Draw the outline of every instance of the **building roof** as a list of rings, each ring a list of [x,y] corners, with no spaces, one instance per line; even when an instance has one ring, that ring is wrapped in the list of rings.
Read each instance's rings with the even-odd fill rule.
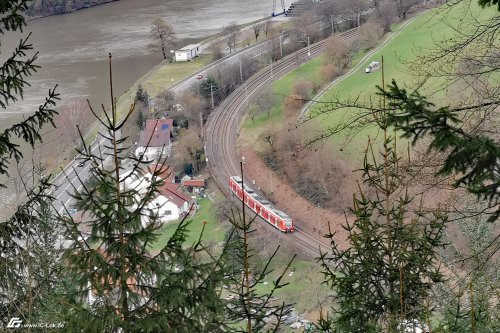
[[[168,146],[170,142],[171,132],[173,128],[173,119],[148,119],[146,123],[145,129],[141,132],[139,143],[138,145],[141,147],[159,147]]]
[[[172,202],[178,207],[182,207],[186,202],[190,202],[190,198],[185,195],[180,191],[178,190],[179,186],[179,184],[175,184],[166,182],[158,189],[160,193],[160,194],[167,198],[168,200]]]
[[[179,51],[177,52],[182,51],[189,51],[196,48],[201,46],[201,44],[191,44],[187,45],[176,51]]]
[[[174,183],[175,181],[175,173],[172,168],[168,165],[165,165],[160,163],[156,163],[156,164],[148,166],[147,169],[152,175],[155,171],[159,172],[159,177],[161,177],[165,182],[170,183]]]
[[[191,180],[186,180],[182,181],[182,185],[184,186],[201,187],[205,187],[205,183],[204,179],[193,179]]]

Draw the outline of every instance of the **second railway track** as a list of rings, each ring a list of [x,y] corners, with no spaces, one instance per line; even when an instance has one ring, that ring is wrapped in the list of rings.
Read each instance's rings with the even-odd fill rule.
[[[258,96],[264,87],[300,66],[299,61],[318,56],[324,52],[327,40],[324,40],[293,53],[259,71],[238,87],[216,108],[210,116],[205,129],[205,153],[208,160],[209,169],[215,181],[226,196],[230,195],[228,180],[230,176],[239,174],[239,164],[241,157],[237,155],[236,144],[240,124],[247,111],[247,105]],[[305,231],[299,222],[295,220],[296,232],[284,235],[287,240],[294,243],[297,249],[307,256],[317,257],[320,253],[319,247],[326,251],[328,244],[323,240]],[[339,34],[339,38],[346,40],[354,38],[357,34],[357,28]],[[279,232],[266,222],[262,221],[274,232]]]

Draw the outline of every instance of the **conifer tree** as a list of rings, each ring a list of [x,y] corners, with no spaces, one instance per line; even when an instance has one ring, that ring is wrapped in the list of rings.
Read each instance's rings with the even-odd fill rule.
[[[458,219],[455,224],[462,236],[460,244],[453,243],[444,251],[442,255],[448,271],[449,280],[437,289],[437,299],[443,318],[439,328],[439,332],[448,333],[464,333],[474,332],[491,333],[500,331],[500,306],[497,301],[499,295],[498,290],[498,285],[500,269],[498,265],[498,259],[495,255],[496,251],[491,245],[495,238],[496,225],[488,222],[479,216]],[[475,206],[474,202],[468,205]]]
[[[425,137],[430,137],[429,151],[438,151],[446,154],[445,160],[438,173],[442,175],[456,174],[458,179],[454,182],[455,187],[464,187],[482,199],[486,199],[493,210],[489,220],[494,221],[500,217],[500,193],[498,189],[500,185],[500,144],[496,138],[482,133],[470,133],[466,131],[460,113],[470,109],[470,106],[459,109],[446,106],[438,107],[417,91],[409,92],[405,89],[400,88],[394,80],[386,90],[379,88],[379,94],[388,99],[389,107],[395,111],[387,115],[388,125],[393,127],[400,132],[403,137],[411,139],[414,144]],[[484,101],[484,106],[499,104],[498,101]]]
[[[230,295],[230,300],[226,307],[229,324],[229,331],[237,333],[268,332],[278,332],[285,318],[291,311],[291,305],[283,303],[275,304],[273,300],[275,291],[289,284],[282,281],[285,274],[289,269],[295,257],[290,260],[285,268],[277,277],[272,286],[270,291],[264,293],[258,291],[258,285],[269,279],[273,271],[270,266],[279,249],[279,245],[270,257],[264,263],[260,264],[256,253],[250,244],[250,234],[255,231],[252,226],[258,216],[247,217],[245,207],[244,198],[240,201],[242,206],[241,215],[233,212],[229,219],[234,227],[228,237],[227,261],[232,264],[232,271],[227,271],[226,281]],[[243,166],[240,162],[241,178],[243,180]]]
[[[90,108],[107,132],[101,133],[106,139],[110,153],[94,153],[92,147],[85,144],[80,153],[80,164],[90,166],[90,183],[80,179],[81,189],[74,187],[73,199],[85,218],[85,225],[90,229],[88,238],[80,232],[78,222],[69,215],[58,217],[67,229],[66,235],[73,243],[62,256],[67,269],[67,287],[62,298],[66,306],[65,318],[67,331],[104,332],[218,332],[223,326],[223,304],[219,295],[223,278],[223,262],[210,254],[200,241],[186,249],[186,236],[189,223],[183,220],[169,240],[158,253],[151,253],[150,245],[157,240],[162,221],[154,201],[164,180],[166,169],[159,164],[147,165],[140,158],[132,158],[132,170],[125,170],[124,155],[128,148],[123,146],[125,138],[120,138],[120,130],[134,109],[134,104],[123,120],[118,119],[115,100],[111,89],[111,108],[100,117]],[[149,179],[142,178],[139,185],[131,185],[133,181],[148,173]],[[111,59],[110,55],[110,78],[111,74]]]
[[[32,176],[22,180],[26,193],[25,199],[5,221],[0,221],[0,322],[5,323],[15,316],[23,321],[43,319],[42,309],[47,300],[47,291],[51,290],[56,269],[54,262],[56,255],[54,251],[53,224],[48,209],[51,199],[47,194],[51,185],[48,179],[44,177],[42,170],[32,170]],[[19,142],[22,141],[34,148],[35,144],[42,141],[41,132],[42,128],[53,125],[53,119],[57,112],[53,109],[59,97],[55,90],[50,90],[45,100],[32,115],[0,132],[0,176],[10,176],[16,164],[24,158]],[[24,89],[30,85],[29,77],[40,67],[36,65],[37,54],[29,42],[29,34],[22,38],[17,46],[11,53],[4,49],[4,45],[0,43],[2,54],[7,55],[0,66],[0,109],[3,110],[24,98]],[[24,16],[28,1],[24,0],[7,0],[0,2],[0,39],[6,32],[23,34],[26,23]],[[6,191],[7,184],[0,182],[0,189]]]
[[[394,138],[387,135],[387,122],[381,123],[385,135],[382,150],[378,158],[370,139],[365,154],[362,172],[363,182],[368,189],[364,190],[360,186],[358,194],[354,195],[352,213],[355,220],[350,223],[346,215],[346,223],[342,226],[348,233],[348,249],[341,249],[334,241],[335,233],[329,232],[327,237],[331,239],[331,252],[322,254],[319,260],[324,270],[326,281],[336,293],[332,316],[322,318],[317,327],[325,332],[376,332],[399,332],[404,323],[427,323],[430,315],[424,301],[428,299],[433,285],[444,280],[437,264],[438,248],[444,245],[442,238],[447,217],[438,210],[427,214],[408,191],[402,166],[403,162],[398,155]]]

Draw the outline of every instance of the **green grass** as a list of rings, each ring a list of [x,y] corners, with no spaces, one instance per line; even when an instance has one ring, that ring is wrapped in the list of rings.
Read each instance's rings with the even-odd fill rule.
[[[225,229],[223,225],[219,223],[215,213],[214,203],[208,199],[205,198],[198,201],[200,206],[195,215],[189,218],[190,224],[188,227],[189,233],[186,243],[186,246],[191,246],[198,240],[204,225],[203,222],[208,221],[205,225],[205,229],[201,240],[221,242],[224,237]],[[170,221],[163,226],[159,231],[159,236],[156,242],[151,247],[152,252],[157,251],[163,248],[175,231],[180,222],[178,221]]]
[[[299,67],[273,83],[272,86],[272,90],[275,95],[275,99],[273,105],[268,115],[267,113],[262,113],[256,116],[253,121],[250,117],[246,117],[243,123],[242,128],[243,131],[241,136],[250,142],[257,142],[257,138],[266,126],[279,126],[283,121],[283,108],[282,106],[284,99],[292,93],[292,87],[294,83],[302,80],[311,82],[318,86],[321,85],[320,68],[325,63],[323,55],[309,61],[303,64]]]
[[[166,90],[180,80],[194,73],[210,63],[211,59],[211,55],[203,55],[189,62],[172,62],[164,61],[153,68],[132,85],[118,100],[117,107],[118,116],[123,117],[129,109],[134,100],[137,89],[139,85],[143,86],[151,98],[162,91]]]
[[[375,94],[377,85],[382,85],[382,70],[367,75],[364,71],[371,61],[380,61],[384,57],[384,73],[386,85],[395,79],[399,85],[410,89],[415,86],[416,82],[406,64],[425,54],[435,47],[436,42],[451,37],[454,33],[448,22],[455,22],[460,19],[463,8],[455,6],[448,13],[445,21],[441,15],[436,15],[436,10],[429,11],[417,18],[406,27],[393,39],[387,45],[367,59],[359,69],[349,77],[335,85],[331,90],[322,97],[322,101],[329,101],[339,97],[343,100],[353,100],[358,98],[368,104],[370,100],[377,106],[380,102]],[[358,161],[366,144],[368,136],[375,138],[381,135],[375,126],[364,129],[353,138],[348,138],[345,131],[332,136],[331,140],[343,146],[345,159]],[[330,126],[343,122],[352,117],[355,110],[347,109],[340,112],[334,112],[325,117],[319,117],[315,123],[318,130],[323,130]],[[420,92],[432,96],[432,101],[439,102],[446,98],[444,91],[436,91],[435,87],[444,82],[444,80],[435,80]],[[317,105],[311,110],[312,114],[325,106]],[[492,14],[487,12],[481,13],[478,6],[477,11],[484,17]]]
[[[343,100],[354,99],[361,101],[371,102],[376,106],[379,102],[375,94],[377,85],[381,85],[381,70],[365,75],[365,69],[372,60],[380,61],[384,56],[384,72],[386,85],[394,78],[401,87],[412,87],[416,83],[414,78],[406,66],[405,62],[410,62],[434,47],[436,42],[452,36],[454,32],[448,23],[456,21],[461,18],[463,8],[455,5],[447,14],[445,20],[433,10],[423,14],[401,30],[395,38],[377,52],[364,61],[360,67],[352,75],[338,83],[327,93],[321,99],[326,102],[333,100],[339,97]],[[278,96],[275,104],[271,110],[269,118],[266,114],[259,114],[253,123],[249,116],[244,120],[242,132],[243,140],[254,143],[266,126],[279,127],[283,120],[282,102],[284,98],[290,94],[293,83],[301,79],[319,83],[319,69],[323,62],[322,58],[315,58],[285,76],[273,84],[273,90]],[[353,136],[345,131],[331,136],[330,140],[338,147],[343,149],[338,155],[347,162],[359,163],[369,136],[379,142],[381,135],[380,131],[374,126],[364,128],[361,132]],[[312,124],[319,131],[346,121],[352,117],[356,111],[351,109],[346,109],[341,112],[333,112],[325,116],[318,117]],[[444,92],[431,89],[441,82],[433,82],[429,89],[421,92],[432,95],[433,101],[439,101],[446,97]],[[353,65],[357,64],[367,52],[362,52],[355,55]],[[492,13],[487,11],[481,11],[477,6],[476,11],[486,18]],[[322,104],[312,108],[312,114],[326,106]],[[394,31],[403,23],[392,26]]]
[[[318,304],[318,295],[321,299],[326,296],[330,290],[326,285],[322,284],[323,280],[321,269],[317,263],[307,261],[297,260],[292,263],[291,268],[292,275],[290,277],[290,272],[286,272],[281,283],[290,283],[275,292],[275,296],[279,299],[279,303],[284,302],[289,304],[293,304],[299,313],[303,313],[316,308]],[[261,283],[257,287],[258,293],[267,293],[271,291],[273,283],[285,268],[281,261],[281,265],[274,263],[274,271],[265,282],[268,284]]]

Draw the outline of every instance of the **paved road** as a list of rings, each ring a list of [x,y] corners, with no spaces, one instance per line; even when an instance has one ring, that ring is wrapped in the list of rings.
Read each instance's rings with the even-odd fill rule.
[[[57,186],[54,190],[53,195],[56,199],[54,206],[56,210],[60,213],[65,211],[64,207],[70,208],[72,201],[71,194],[76,189],[80,189],[82,185],[80,181],[88,178],[90,165],[80,165],[79,161],[77,157],[66,166],[63,171],[58,174],[52,182]],[[227,66],[232,65],[241,61],[246,61],[251,58],[257,58],[270,51],[272,46],[271,41],[265,40],[238,51],[206,66],[197,72],[186,77],[178,82],[169,89],[174,93],[179,94],[189,89],[194,84],[198,82],[197,77],[198,73],[204,75],[213,69],[220,65]],[[111,152],[105,146],[110,144],[101,136],[99,135],[92,145],[92,153],[98,153],[101,151],[102,156],[106,156]],[[109,162],[110,157],[106,157],[106,162]]]
[[[324,52],[326,41],[322,41],[307,48],[298,51],[263,69],[237,88],[211,115],[205,131],[207,140],[205,147],[211,173],[223,192],[229,195],[227,183],[229,176],[239,174],[239,162],[241,157],[237,155],[235,147],[240,122],[247,110],[246,106],[249,101],[257,96],[260,91],[270,83],[296,68],[308,58],[317,56]],[[72,199],[70,194],[82,187],[80,180],[86,180],[89,173],[90,165],[80,165],[77,157],[53,180],[57,187],[52,194],[56,197],[55,209],[61,213],[71,207]],[[196,82],[196,75],[206,73],[217,66],[223,63],[228,65],[250,57],[257,57],[271,48],[271,41],[263,41],[235,53],[209,65],[179,82],[169,89],[177,94],[189,88]],[[298,250],[310,257],[318,257],[320,245],[323,249],[329,248],[323,241],[305,231],[299,222],[295,222],[297,232],[292,234],[284,235],[275,230],[272,226],[265,224],[269,228],[280,238],[286,237],[294,242]],[[101,135],[96,140],[92,145],[92,152],[107,156],[111,152],[105,147],[110,144]],[[341,38],[348,39],[356,35],[357,30],[353,29],[340,35]],[[109,161],[109,155],[104,161]]]
[[[308,58],[317,56],[324,52],[327,40],[311,45],[309,50],[305,48],[298,51],[269,66],[257,73],[240,86],[227,98],[221,103],[211,115],[205,129],[206,137],[205,151],[208,161],[210,172],[219,186],[226,195],[230,196],[228,181],[230,176],[240,174],[239,164],[241,159],[237,152],[236,148],[239,126],[247,110],[247,103],[256,98],[263,89],[274,81],[296,68]],[[329,247],[324,241],[308,233],[302,226],[301,222],[294,219],[297,232],[285,235],[291,241],[295,243],[297,249],[307,256],[316,257],[319,253],[319,245],[325,250]],[[340,34],[341,39],[350,39],[357,35],[357,28]],[[261,220],[263,224],[275,233],[280,234],[272,226]]]

